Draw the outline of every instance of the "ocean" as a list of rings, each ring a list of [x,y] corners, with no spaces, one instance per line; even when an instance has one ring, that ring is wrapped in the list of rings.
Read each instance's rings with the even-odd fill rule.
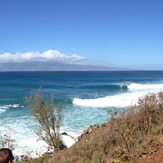
[[[8,135],[15,140],[15,150],[13,151],[14,155],[29,155],[36,156],[40,155],[47,150],[44,142],[39,139],[35,133],[37,123],[32,120],[30,109],[25,105],[24,98],[30,95],[35,90],[41,89],[44,94],[49,95],[53,94],[55,99],[55,107],[61,101],[63,105],[63,110],[64,120],[61,128],[61,132],[66,132],[70,135],[77,138],[83,131],[83,130],[92,125],[105,123],[109,118],[108,110],[116,108],[120,110],[128,107],[137,103],[137,100],[148,93],[156,93],[163,90],[163,71],[111,71],[107,72],[0,72],[0,136]],[[75,141],[65,136],[62,138],[68,146],[71,146]]]

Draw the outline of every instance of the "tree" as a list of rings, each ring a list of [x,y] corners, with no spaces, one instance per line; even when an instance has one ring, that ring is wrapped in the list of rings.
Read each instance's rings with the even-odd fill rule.
[[[25,101],[26,101],[27,106],[31,109],[32,115],[35,121],[38,122],[39,125],[37,129],[36,133],[41,139],[47,143],[49,148],[56,152],[65,148],[66,148],[66,146],[63,141],[60,134],[60,128],[63,120],[62,107],[62,103],[59,103],[56,109],[54,107],[54,98],[52,95],[51,98],[46,98],[44,94],[38,92],[34,92],[31,96],[27,97]]]

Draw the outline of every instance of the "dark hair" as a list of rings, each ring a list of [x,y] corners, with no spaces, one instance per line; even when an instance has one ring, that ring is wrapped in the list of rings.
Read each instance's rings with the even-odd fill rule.
[[[10,161],[11,163],[14,159],[14,157],[11,150],[7,148],[4,148],[0,149],[0,163],[8,163]]]

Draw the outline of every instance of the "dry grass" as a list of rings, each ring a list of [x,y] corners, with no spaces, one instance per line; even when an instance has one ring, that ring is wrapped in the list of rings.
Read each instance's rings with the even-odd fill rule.
[[[96,163],[107,163],[111,162],[115,163],[126,162],[138,162],[143,156],[151,154],[159,150],[162,145],[163,127],[163,93],[159,92],[161,93],[155,94],[150,94],[145,96],[144,98],[140,99],[137,106],[132,106],[128,109],[121,113],[116,112],[112,115],[110,120],[106,123],[100,126],[92,126],[84,132],[84,134],[80,136],[79,141],[70,148],[59,152],[53,155],[52,159],[49,160],[49,163]]]

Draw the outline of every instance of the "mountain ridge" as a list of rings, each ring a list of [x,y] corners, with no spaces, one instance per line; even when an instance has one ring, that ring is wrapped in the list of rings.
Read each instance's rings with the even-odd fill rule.
[[[101,66],[84,65],[76,64],[61,63],[55,62],[43,62],[39,61],[39,62],[34,61],[32,62],[21,62],[17,63],[13,62],[4,63],[0,63],[0,72],[9,71],[117,71],[124,70],[128,70],[130,69],[120,68],[113,67]]]

